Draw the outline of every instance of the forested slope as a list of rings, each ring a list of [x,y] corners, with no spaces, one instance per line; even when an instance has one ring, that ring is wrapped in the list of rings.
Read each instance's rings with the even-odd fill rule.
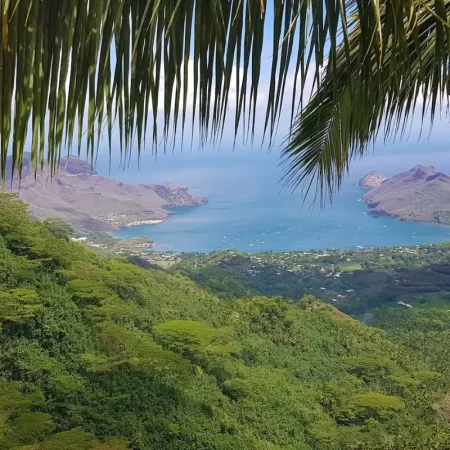
[[[447,449],[450,445],[448,422],[448,366],[426,357],[397,337],[354,320],[330,306],[307,296],[295,304],[278,298],[257,297],[243,300],[220,300],[183,276],[142,269],[123,260],[103,258],[68,239],[68,230],[61,222],[35,222],[28,218],[26,206],[10,196],[1,196],[0,207],[0,450],[78,450],[169,449],[173,450],[378,449]]]

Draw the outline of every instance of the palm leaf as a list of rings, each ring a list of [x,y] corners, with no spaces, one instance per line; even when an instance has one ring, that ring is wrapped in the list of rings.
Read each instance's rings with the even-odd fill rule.
[[[294,72],[294,95],[290,97],[292,118],[300,107],[300,115],[294,122],[292,138],[287,141],[285,155],[290,162],[286,179],[293,187],[316,176],[321,192],[332,193],[339,184],[351,158],[362,153],[384,124],[384,132],[390,136],[404,131],[405,120],[415,109],[417,92],[424,92],[426,106],[433,117],[443,101],[448,100],[449,24],[450,0],[273,0],[271,4],[264,0],[98,0],[0,0],[2,45],[0,49],[0,120],[2,181],[6,176],[6,160],[13,127],[12,166],[21,170],[22,155],[31,138],[32,162],[35,171],[42,167],[45,153],[53,172],[57,168],[62,146],[69,152],[73,145],[93,160],[106,123],[111,148],[112,124],[117,123],[122,157],[129,158],[135,142],[139,153],[149,124],[154,151],[159,150],[159,142],[167,143],[170,134],[184,133],[187,119],[191,114],[192,133],[197,124],[201,143],[220,139],[229,108],[229,94],[234,83],[237,92],[234,108],[235,136],[241,131],[253,139],[261,72],[266,64],[262,59],[264,45],[270,45],[272,54],[264,128],[272,143],[284,102],[287,74]],[[304,106],[306,76],[312,72],[317,92],[311,103]],[[193,89],[193,108],[188,108],[190,85]],[[162,137],[157,121],[162,118]],[[193,67],[193,76],[189,78],[190,63]],[[16,100],[11,108],[13,92]]]
[[[395,23],[387,8],[392,6],[386,2],[370,29],[373,34],[371,40],[359,26],[360,20],[358,16],[349,24],[352,30],[338,48],[333,60],[328,63],[318,89],[310,101],[297,117],[283,152],[283,161],[286,167],[285,184],[294,189],[301,184],[309,191],[315,184],[317,194],[323,201],[339,188],[353,158],[363,155],[382,130],[386,140],[404,134],[408,121],[417,110],[417,100],[423,95],[422,122],[428,109],[433,120],[436,111],[446,98],[448,102],[450,82],[448,69],[450,52],[449,28],[450,2],[436,2],[436,8],[430,8],[431,2],[416,2],[413,10],[403,9],[403,21]],[[404,33],[394,34],[398,27],[404,27]],[[364,48],[364,60],[361,60],[361,48]],[[374,41],[380,41],[380,45],[374,47]]]

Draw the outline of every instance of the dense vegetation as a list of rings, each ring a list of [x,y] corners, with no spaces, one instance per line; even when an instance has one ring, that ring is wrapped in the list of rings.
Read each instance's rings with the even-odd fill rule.
[[[280,295],[286,299],[297,300],[306,295],[313,295],[321,300],[337,306],[340,310],[355,317],[360,318],[371,313],[374,308],[385,307],[397,307],[404,309],[398,302],[415,305],[446,305],[450,300],[450,243],[441,243],[406,247],[353,250],[333,250],[313,252],[298,252],[246,254],[235,251],[216,251],[209,254],[184,254],[178,263],[171,266],[171,272],[183,274],[221,298],[226,299],[250,297],[256,295]]]
[[[450,446],[448,381],[450,321],[437,309],[423,321],[419,316],[392,318],[387,332],[364,325],[309,295],[297,302],[261,296],[223,301],[179,274],[172,275],[160,270],[146,270],[121,259],[107,259],[70,240],[68,227],[56,221],[36,222],[28,218],[26,206],[10,196],[2,196],[0,211],[0,450],[49,450],[200,449],[204,450],[267,449],[444,449]],[[407,342],[414,337],[415,346]]]

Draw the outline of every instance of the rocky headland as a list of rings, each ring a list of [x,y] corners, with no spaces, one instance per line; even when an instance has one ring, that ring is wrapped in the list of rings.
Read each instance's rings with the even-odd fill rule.
[[[78,161],[76,157],[61,158],[59,170],[52,178],[46,165],[36,178],[30,169],[30,154],[25,154],[20,189],[17,176],[13,179],[11,191],[18,192],[20,199],[29,204],[33,216],[39,219],[52,218],[60,218],[79,231],[111,231],[130,226],[158,223],[166,219],[171,212],[166,207],[180,207],[207,204],[208,198],[191,195],[186,186],[171,183],[163,184],[128,184],[99,175],[87,161]],[[11,181],[7,181],[7,185],[11,186]]]
[[[381,185],[386,178],[386,177],[379,172],[375,171],[371,171],[359,180],[358,185],[360,187],[366,189],[372,189],[377,187]]]
[[[450,224],[450,178],[447,174],[437,171],[431,166],[424,166],[418,165],[410,170],[385,179],[363,196],[362,201],[367,202],[369,209],[368,213],[373,216],[380,217],[394,217],[404,221],[415,222],[430,222],[446,224]]]

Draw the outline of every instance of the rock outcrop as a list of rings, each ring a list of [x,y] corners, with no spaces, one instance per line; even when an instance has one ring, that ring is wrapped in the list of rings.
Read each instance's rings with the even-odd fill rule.
[[[359,180],[358,185],[360,187],[366,189],[372,189],[377,187],[381,185],[386,178],[385,176],[380,173],[376,171],[371,171]]]
[[[369,204],[369,215],[396,217],[404,221],[423,222],[432,222],[450,224],[450,177],[442,172],[438,172],[431,166],[427,167],[418,165],[410,170],[391,177],[382,182],[379,186],[369,191],[362,199]]]
[[[51,178],[46,165],[43,172],[38,174],[36,180],[30,168],[30,156],[25,154],[20,189],[16,177],[12,184],[12,190],[19,193],[19,198],[29,204],[33,216],[40,219],[51,218],[59,218],[72,225],[78,231],[111,231],[128,226],[143,223],[157,223],[167,218],[170,213],[164,208],[201,205],[208,202],[208,198],[192,196],[187,187],[175,184],[129,184],[101,176],[85,161],[79,161],[75,158],[62,158],[57,174]],[[11,184],[7,179],[7,186]]]

